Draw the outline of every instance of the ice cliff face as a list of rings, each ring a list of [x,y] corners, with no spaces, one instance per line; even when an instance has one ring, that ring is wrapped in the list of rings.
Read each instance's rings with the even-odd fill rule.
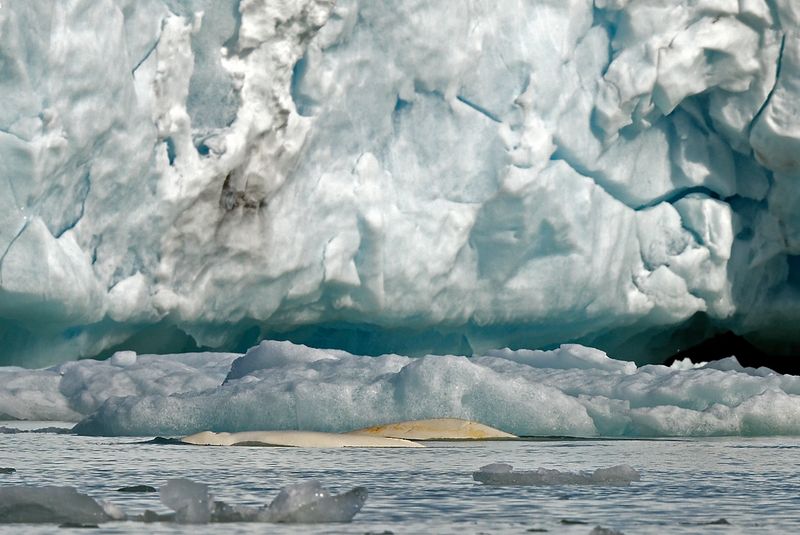
[[[33,365],[98,354],[122,343],[174,350],[188,335],[200,346],[235,348],[268,334],[367,352],[466,352],[504,346],[538,347],[576,339],[640,361],[657,360],[683,338],[687,320],[733,329],[775,350],[800,345],[800,80],[800,4],[792,0],[515,0],[450,2],[334,0],[3,0],[0,6],[0,319],[2,361]]]

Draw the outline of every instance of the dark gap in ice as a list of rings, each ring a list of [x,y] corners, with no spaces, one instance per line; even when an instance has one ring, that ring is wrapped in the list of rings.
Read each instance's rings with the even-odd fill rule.
[[[776,62],[776,71],[774,83],[767,96],[759,109],[750,122],[748,128],[748,135],[760,119],[761,116],[771,101],[780,79],[782,68],[782,62],[785,50],[786,38],[786,34],[784,33],[781,39],[781,43],[778,56]]]
[[[290,89],[290,93],[294,102],[298,114],[305,117],[309,117],[314,115],[314,109],[317,104],[315,101],[302,91],[302,82],[307,70],[307,59],[305,55],[294,64],[292,75]]]
[[[363,323],[333,322],[303,326],[290,330],[282,331],[267,331],[262,333],[263,339],[284,340],[321,349],[340,349],[354,354],[374,356],[389,353],[395,353],[413,356],[422,356],[428,354],[442,354],[473,355],[473,350],[464,332],[459,329],[451,332],[434,328],[390,328]]]
[[[176,152],[174,140],[169,136],[165,141],[168,159],[170,165],[173,166],[176,158]]]
[[[176,326],[164,323],[160,323],[142,329],[132,336],[124,341],[103,351],[94,357],[101,360],[111,357],[116,351],[130,350],[142,354],[158,354],[189,353],[212,349],[204,346],[199,346],[191,336]]]
[[[787,284],[790,288],[800,289],[800,255],[787,255],[787,260],[789,271],[788,273]]]
[[[458,100],[476,111],[480,113],[488,118],[492,121],[498,123],[503,122],[496,115],[485,108],[474,102],[464,97],[459,95],[456,100]]]
[[[653,207],[664,202],[672,204],[690,195],[703,195],[716,200],[721,200],[721,196],[713,190],[704,186],[695,186],[678,189],[655,198],[648,202],[633,208],[638,211]]]
[[[744,337],[729,331],[714,335],[691,347],[679,351],[665,360],[663,364],[669,366],[674,362],[688,358],[695,363],[704,361],[709,362],[735,356],[742,366],[754,368],[765,367],[782,374],[800,375],[800,360],[791,356],[774,354],[763,351],[751,343]]]
[[[77,199],[79,199],[79,206],[77,211],[70,220],[64,223],[62,228],[53,233],[55,238],[59,238],[69,230],[73,229],[83,217],[85,212],[85,207],[91,188],[91,173],[87,171],[79,182],[77,190],[75,194]]]

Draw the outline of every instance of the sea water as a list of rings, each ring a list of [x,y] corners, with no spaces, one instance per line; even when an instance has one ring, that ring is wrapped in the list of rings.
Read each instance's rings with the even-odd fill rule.
[[[131,494],[116,492],[119,487],[143,484],[157,488],[171,478],[185,478],[208,484],[215,498],[231,504],[259,506],[270,502],[285,485],[315,479],[337,493],[362,485],[370,491],[366,504],[351,524],[291,525],[233,524],[188,527],[166,523],[110,522],[100,526],[101,533],[175,533],[191,529],[193,533],[376,533],[524,533],[542,529],[552,533],[589,534],[597,525],[627,533],[747,533],[792,532],[800,531],[800,477],[795,469],[800,463],[800,438],[736,438],[636,440],[564,439],[464,442],[429,442],[424,449],[318,449],[247,447],[207,447],[143,444],[139,438],[88,437],[47,433],[0,434],[0,466],[16,468],[16,473],[0,475],[0,485],[69,485],[97,499],[109,500],[130,516],[149,510],[166,513],[157,493]],[[519,470],[552,469],[577,472],[627,463],[639,471],[642,479],[627,486],[487,486],[474,481],[471,474],[481,466],[502,461]],[[55,525],[0,525],[0,534],[53,532]],[[20,422],[7,422],[0,425],[21,428]]]

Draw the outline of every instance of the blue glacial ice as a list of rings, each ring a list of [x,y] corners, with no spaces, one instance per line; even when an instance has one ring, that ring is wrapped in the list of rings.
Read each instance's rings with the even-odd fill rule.
[[[476,421],[519,436],[633,436],[656,437],[746,435],[751,436],[800,435],[800,377],[742,367],[733,359],[708,364],[679,361],[672,366],[636,364],[612,359],[599,350],[569,344],[551,352],[501,351],[482,356],[429,356],[417,358],[395,355],[369,357],[272,341],[259,344],[244,355],[199,354],[182,356],[139,356],[134,364],[122,366],[112,360],[70,362],[47,369],[4,371],[15,375],[13,380],[0,382],[0,414],[27,419],[64,419],[79,422],[74,431],[90,435],[183,436],[205,431],[227,432],[292,430],[334,432],[348,432],[379,424],[435,418],[457,418]]]
[[[0,358],[7,365],[41,366],[126,348],[156,352],[206,348],[241,352],[261,339],[280,337],[372,355],[386,352],[483,354],[497,347],[542,348],[575,341],[639,363],[656,362],[696,336],[682,327],[692,318],[710,329],[732,329],[773,352],[800,347],[800,217],[796,208],[800,199],[800,8],[795,0],[535,0],[468,1],[460,11],[446,3],[379,0],[101,0],[93,1],[4,0],[0,5]]]

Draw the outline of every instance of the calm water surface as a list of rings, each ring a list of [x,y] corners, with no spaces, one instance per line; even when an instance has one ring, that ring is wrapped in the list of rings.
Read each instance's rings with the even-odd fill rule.
[[[800,439],[578,440],[460,443],[430,443],[427,449],[365,449],[321,450],[286,448],[161,446],[134,444],[137,439],[83,437],[49,434],[0,434],[0,465],[17,468],[15,475],[0,475],[0,485],[69,485],[94,497],[112,501],[130,515],[149,509],[167,513],[155,494],[132,495],[115,492],[121,486],[147,484],[157,487],[170,478],[184,477],[209,484],[215,498],[234,504],[261,505],[270,502],[282,486],[308,479],[317,479],[337,493],[362,484],[370,490],[368,502],[352,524],[305,526],[234,524],[186,527],[168,524],[110,523],[92,532],[115,533],[268,533],[520,533],[543,528],[551,533],[588,534],[596,524],[629,533],[748,533],[800,532]],[[490,462],[508,462],[518,469],[551,468],[576,471],[627,463],[640,470],[643,480],[628,487],[487,487],[472,481],[472,471]],[[0,526],[0,534],[86,532],[49,526],[10,526]],[[709,525],[723,517],[729,525]],[[20,428],[18,422],[1,424]]]

